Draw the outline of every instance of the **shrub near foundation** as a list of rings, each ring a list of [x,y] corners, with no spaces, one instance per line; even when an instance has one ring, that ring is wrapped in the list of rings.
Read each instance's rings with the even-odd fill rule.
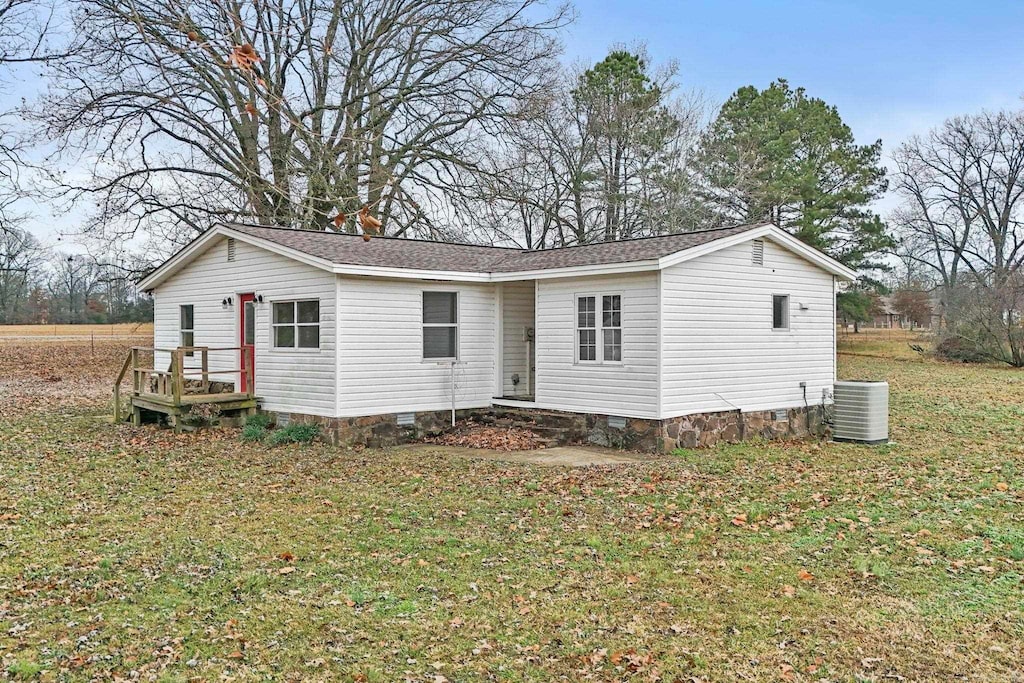
[[[242,430],[241,437],[243,441],[250,442],[260,442],[264,440],[268,434],[270,422],[269,418],[265,415],[261,414],[255,414],[248,417]]]
[[[266,442],[272,446],[277,446],[292,443],[309,443],[315,440],[321,434],[321,429],[319,425],[315,424],[292,424],[285,427],[270,432]]]

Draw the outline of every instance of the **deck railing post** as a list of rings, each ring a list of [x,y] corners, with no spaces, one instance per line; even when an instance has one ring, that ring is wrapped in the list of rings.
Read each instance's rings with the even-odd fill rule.
[[[139,359],[138,348],[133,347],[131,351],[131,358],[133,382],[133,393],[136,395],[140,393],[139,365]]]
[[[204,346],[201,350],[202,389],[203,393],[209,393],[210,389],[209,370],[209,348]]]
[[[126,357],[118,374],[113,387],[114,408],[113,413],[113,420],[115,424],[119,423],[121,418],[120,404],[121,396],[121,385],[131,365],[131,352]]]
[[[242,347],[243,367],[243,371],[245,375],[246,396],[251,398],[254,394],[252,365],[252,361],[249,349]]]
[[[180,405],[181,401],[183,378],[183,351],[179,348],[173,352],[173,366],[171,378],[171,391],[175,406]]]

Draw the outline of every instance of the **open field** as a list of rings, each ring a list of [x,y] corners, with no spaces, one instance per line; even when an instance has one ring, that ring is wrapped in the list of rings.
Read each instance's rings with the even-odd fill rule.
[[[119,324],[70,324],[48,325],[0,325],[0,342],[13,340],[64,341],[74,341],[79,338],[104,338],[122,340],[131,338],[141,343],[147,338],[152,339],[153,323],[121,323]]]
[[[891,380],[894,443],[880,447],[814,443],[754,444],[677,454],[651,463],[572,470],[449,457],[442,447],[353,452],[321,446],[271,448],[242,444],[235,430],[186,434],[107,424],[100,415],[126,344],[100,344],[88,364],[89,345],[8,343],[0,348],[0,670],[8,678],[188,680],[237,679],[392,681],[732,681],[1024,681],[1024,373],[1002,368],[949,365],[922,358],[901,339],[870,333],[842,338],[841,376]]]

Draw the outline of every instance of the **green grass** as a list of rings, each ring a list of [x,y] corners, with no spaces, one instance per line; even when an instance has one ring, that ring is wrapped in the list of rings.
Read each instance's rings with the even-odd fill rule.
[[[767,680],[1014,680],[1024,642],[1024,373],[1001,368],[946,365],[914,357],[877,336],[866,339],[872,355],[841,355],[843,377],[887,377],[892,384],[892,444],[880,447],[814,443],[751,444],[688,452],[649,464],[569,470],[453,458],[442,449],[350,452],[317,443],[274,448],[242,442],[236,429],[183,434],[108,424],[95,417],[102,405],[39,406],[7,413],[0,423],[0,673],[14,679],[86,680],[138,674],[142,679],[439,680]],[[854,338],[842,348],[863,351]]]

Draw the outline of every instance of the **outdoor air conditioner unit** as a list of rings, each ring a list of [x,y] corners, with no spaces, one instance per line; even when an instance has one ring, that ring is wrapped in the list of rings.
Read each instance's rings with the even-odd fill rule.
[[[879,444],[888,442],[888,401],[889,387],[887,382],[841,381],[834,384],[834,405],[833,438],[836,441],[872,444]]]

